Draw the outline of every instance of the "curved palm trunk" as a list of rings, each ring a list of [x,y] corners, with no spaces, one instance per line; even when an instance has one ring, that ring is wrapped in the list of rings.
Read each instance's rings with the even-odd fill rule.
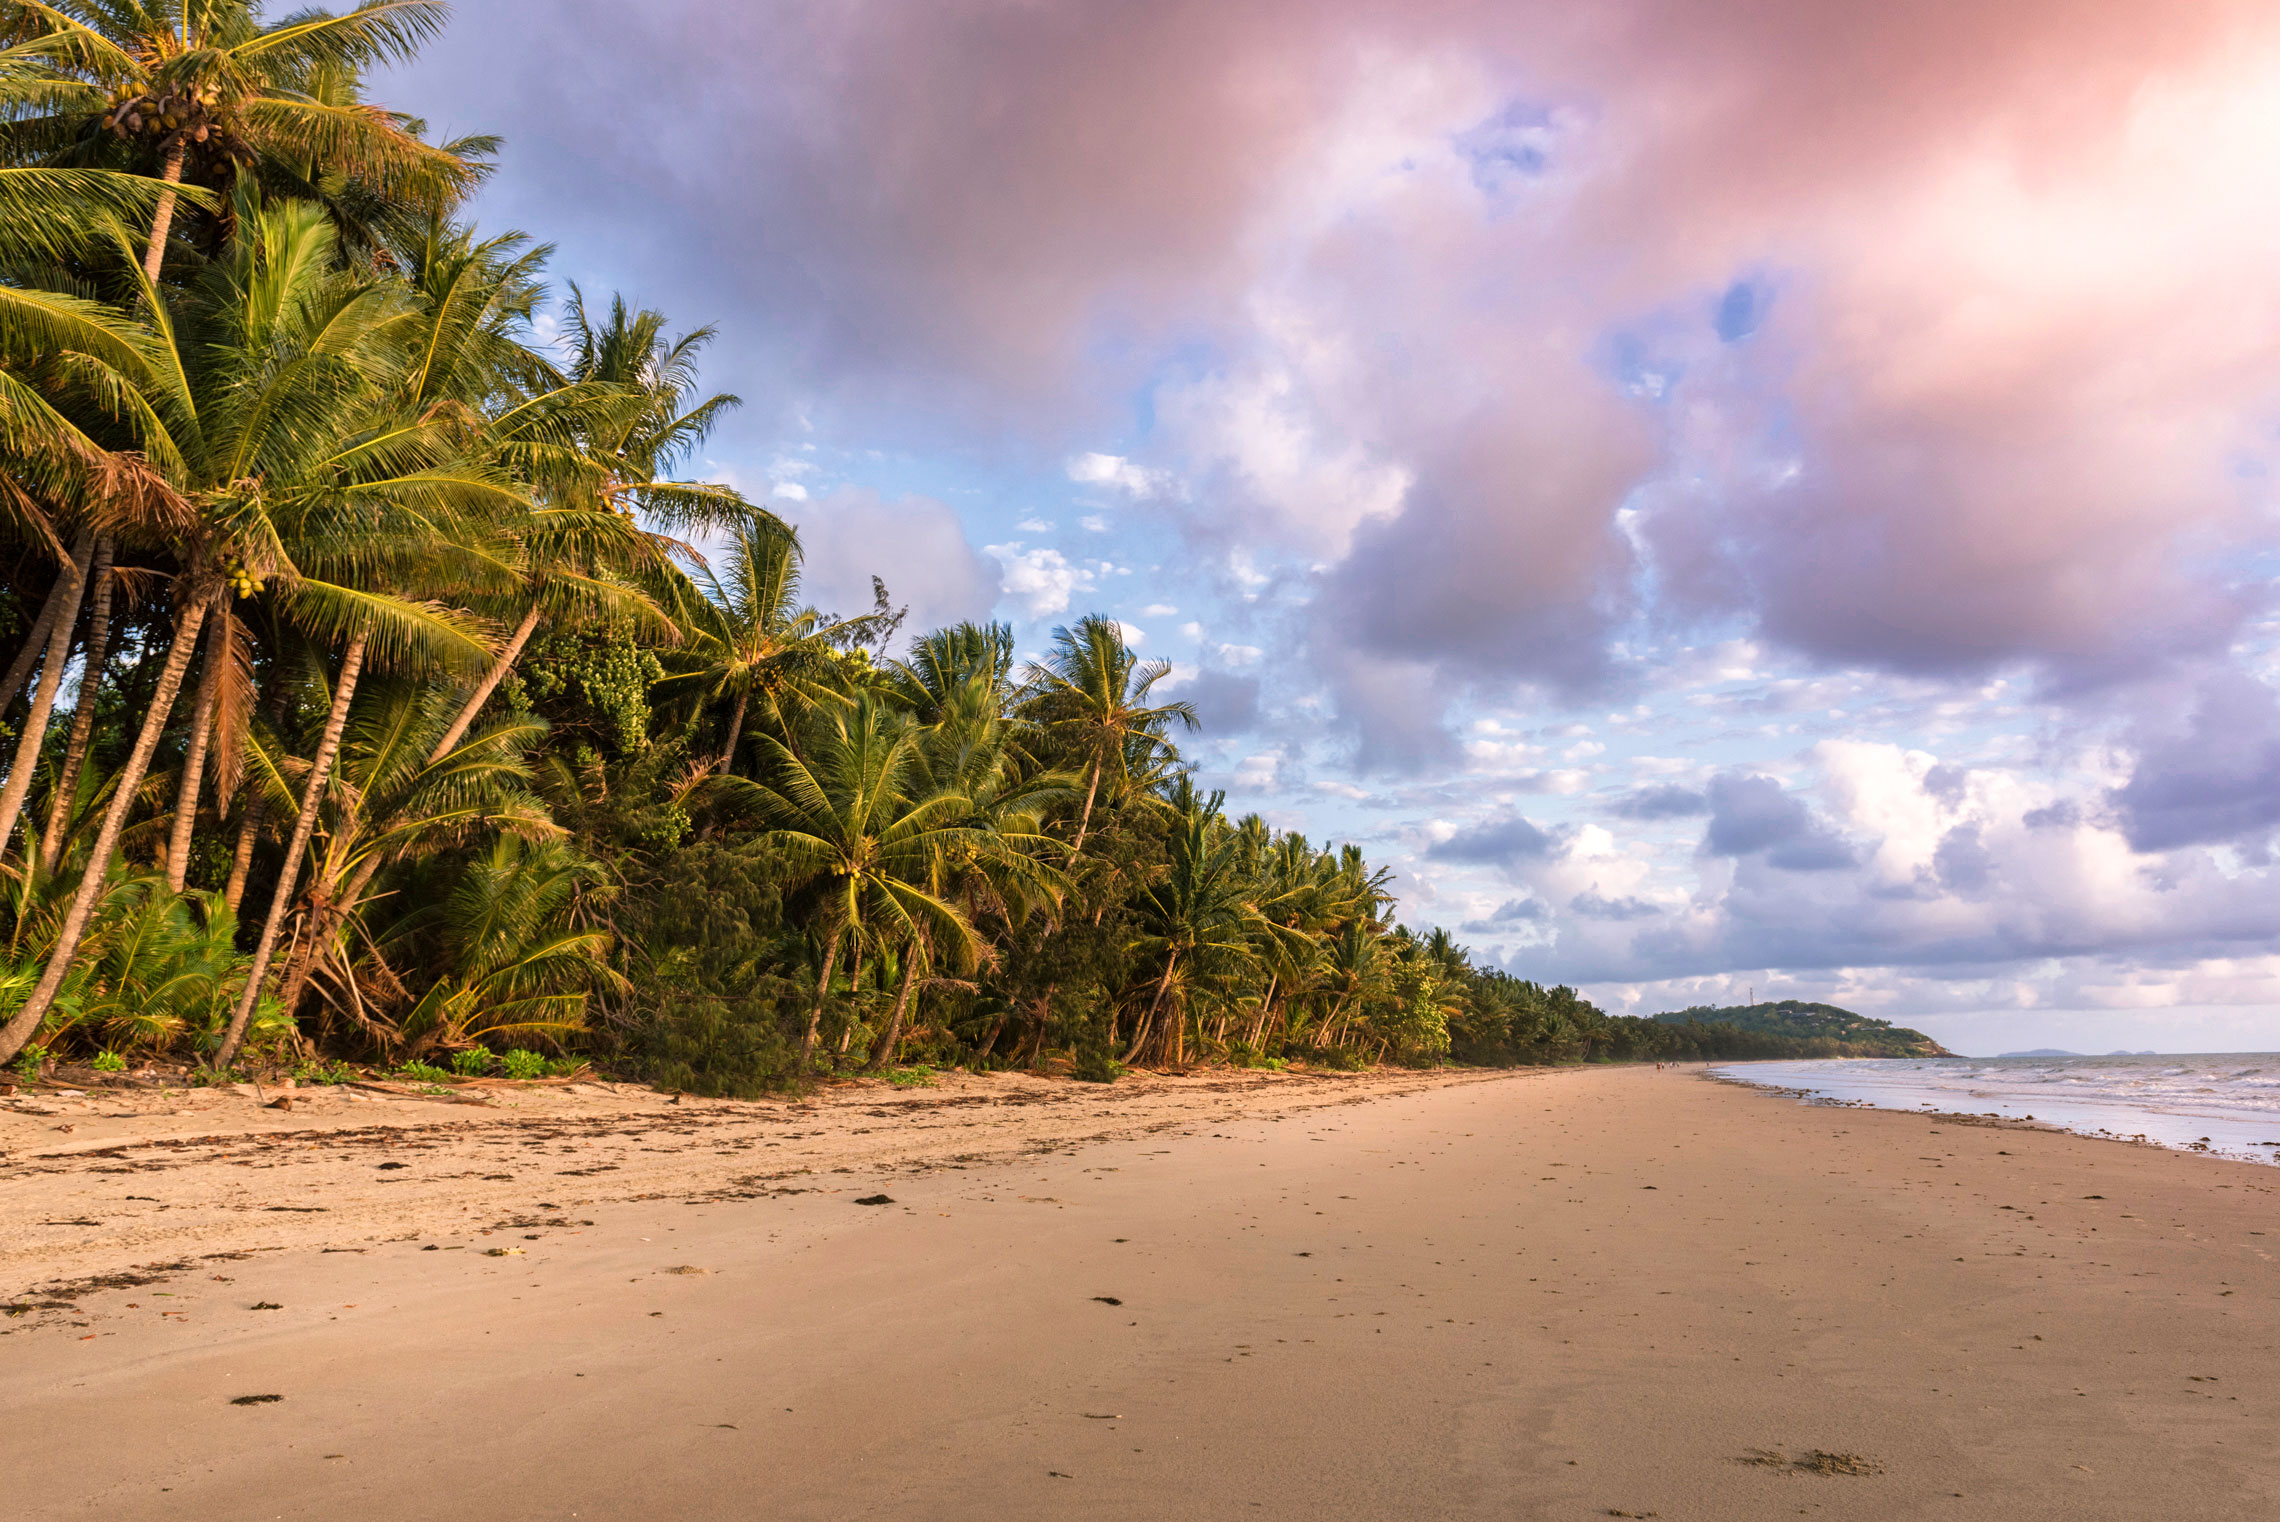
[[[748,694],[741,692],[737,696],[732,712],[727,739],[718,764],[720,772],[725,776],[731,772],[736,750],[747,708]]]
[[[799,1070],[803,1075],[810,1071],[822,1012],[827,998],[838,949],[839,937],[834,933],[829,939],[818,980],[816,997],[810,1011],[800,1048],[799,1059]]]
[[[1089,817],[1093,807],[1104,763],[1096,758],[1080,818],[1079,828],[1072,847],[1073,851],[1081,851],[1089,826]]]
[[[0,790],[0,852],[11,838],[32,781],[67,657],[95,546],[91,537],[83,536],[50,601],[59,596],[63,599],[51,628],[39,681],[25,726],[19,739],[5,788]]]
[[[504,678],[510,671],[536,628],[541,613],[535,602],[526,613],[507,645],[503,648],[428,758],[430,766],[439,761],[458,744]]]
[[[1146,1015],[1141,1022],[1133,1041],[1121,1060],[1124,1064],[1131,1065],[1150,1040],[1177,961],[1177,951],[1174,947],[1168,953],[1167,962]]]
[[[26,636],[24,644],[12,661],[4,677],[0,677],[0,710],[4,710],[16,697],[44,652],[67,590],[68,577],[59,575],[42,605],[42,610]]]
[[[162,192],[157,205],[153,227],[146,249],[144,269],[147,276],[154,284],[158,279],[162,268],[165,248],[177,200],[173,187],[181,182],[186,149],[179,144],[167,152],[161,178],[168,188]]]
[[[311,920],[308,935],[295,943],[288,958],[281,1001],[286,1011],[296,1011],[319,959],[353,913],[383,862],[376,851],[368,858],[343,889],[337,892],[313,892]]]
[[[369,630],[360,628],[349,642],[327,720],[305,784],[303,799],[292,838],[280,868],[280,875],[245,984],[220,1047],[212,1060],[215,1069],[227,1069],[240,1049],[275,950],[283,920],[294,899],[301,857],[308,845],[325,793],[361,668]]]
[[[887,1028],[881,1035],[873,1050],[864,1071],[876,1071],[887,1065],[898,1049],[919,959],[918,946],[912,945],[905,948],[903,972]]]
[[[217,593],[198,597],[186,607],[134,748],[118,777],[96,841],[40,982],[16,1015],[0,1033],[0,1064],[13,1059],[39,1028],[59,992],[102,889],[113,851],[170,713],[199,632]]]
[[[208,632],[206,654],[190,716],[186,751],[177,786],[167,860],[167,878],[170,890],[178,894],[184,891],[214,713],[218,700],[225,664],[228,658],[225,619]]]
[[[108,650],[115,577],[111,573],[114,544],[107,536],[97,542],[91,573],[94,587],[81,671],[81,680],[63,765],[54,786],[39,851],[41,872],[52,872],[61,855],[65,830],[90,740],[97,695]]]

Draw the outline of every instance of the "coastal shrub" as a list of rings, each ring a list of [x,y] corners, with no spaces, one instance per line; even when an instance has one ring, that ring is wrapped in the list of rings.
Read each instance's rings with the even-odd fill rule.
[[[501,1067],[506,1077],[515,1080],[532,1080],[547,1076],[549,1063],[543,1054],[523,1049],[514,1049],[505,1053],[501,1059]]]
[[[887,1075],[890,1083],[899,1087],[933,1086],[937,1078],[936,1069],[919,1063],[891,1070]]]
[[[418,1060],[413,1060],[405,1063],[396,1070],[396,1076],[403,1080],[428,1083],[441,1083],[451,1079],[453,1074],[449,1071]]]
[[[474,1047],[453,1054],[452,1067],[455,1072],[464,1077],[478,1077],[490,1071],[497,1062],[496,1056],[485,1047]]]
[[[96,1054],[92,1061],[91,1065],[96,1071],[108,1073],[124,1072],[128,1065],[124,1056],[114,1050],[104,1050]]]
[[[325,1085],[337,1085],[357,1081],[359,1075],[355,1069],[337,1060],[312,1060],[299,1063],[293,1072],[296,1082],[304,1084]]]

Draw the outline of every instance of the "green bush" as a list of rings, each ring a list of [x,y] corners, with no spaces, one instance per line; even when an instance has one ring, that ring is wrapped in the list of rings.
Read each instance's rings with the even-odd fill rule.
[[[406,1080],[430,1083],[446,1082],[454,1075],[449,1071],[418,1060],[414,1060],[405,1063],[396,1070],[396,1077]]]
[[[91,1064],[96,1071],[110,1073],[125,1071],[128,1065],[124,1056],[114,1050],[104,1050],[96,1054]]]
[[[487,1048],[475,1047],[457,1052],[452,1059],[452,1069],[461,1076],[470,1077],[480,1076],[489,1071],[495,1064],[497,1059]]]
[[[932,1086],[936,1081],[937,1073],[932,1067],[921,1064],[915,1064],[890,1071],[887,1075],[890,1083],[898,1087]]]
[[[520,1049],[513,1049],[504,1054],[501,1062],[506,1078],[520,1081],[537,1079],[547,1075],[549,1062],[541,1053]]]
[[[296,1067],[294,1075],[298,1083],[322,1085],[337,1085],[356,1081],[359,1075],[355,1069],[340,1061],[306,1061]]]

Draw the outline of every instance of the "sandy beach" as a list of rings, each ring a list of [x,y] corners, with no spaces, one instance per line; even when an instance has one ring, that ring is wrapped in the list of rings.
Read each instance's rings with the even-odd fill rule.
[[[200,1095],[188,1114],[7,1115],[2,1253],[15,1304],[0,1350],[10,1514],[36,1518],[1592,1518],[2259,1518],[2280,1513],[2276,1171],[2014,1126],[1805,1105],[1679,1071],[1632,1068],[1501,1075],[1148,1079],[1104,1090],[1023,1078],[959,1078],[929,1090],[840,1089],[813,1105],[715,1105],[609,1089],[503,1092],[490,1107],[329,1098],[282,1121],[243,1096]]]

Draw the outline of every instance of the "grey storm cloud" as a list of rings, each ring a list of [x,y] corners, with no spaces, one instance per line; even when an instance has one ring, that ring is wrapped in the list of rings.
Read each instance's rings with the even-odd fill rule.
[[[1527,861],[1546,859],[1557,855],[1563,848],[1559,839],[1521,816],[1512,815],[1502,819],[1487,821],[1462,828],[1450,837],[1430,846],[1425,853],[1430,860],[1463,864],[1493,865],[1510,868]]]
[[[2159,851],[2191,844],[2263,840],[2280,822],[2280,693],[2238,672],[2220,672],[2205,683],[2183,728],[2142,745],[2130,780],[2110,796],[2132,846],[2139,851]]]
[[[1793,872],[1829,871],[1854,865],[1853,853],[1826,825],[1814,819],[1804,801],[1789,793],[1776,779],[1760,775],[1727,775],[1714,779],[1707,790],[1711,818],[1701,846],[1706,855],[1738,857],[1762,854],[1769,865]]]
[[[1699,816],[1712,812],[1709,800],[1705,792],[1672,784],[1661,784],[1636,789],[1614,801],[1609,807],[1610,812],[1621,818],[1648,821]]]
[[[1620,921],[1644,919],[1658,917],[1662,911],[1656,905],[1631,897],[1607,898],[1592,891],[1571,898],[1569,907],[1574,913],[1589,919]]]
[[[1552,920],[1552,912],[1549,906],[1534,898],[1517,898],[1503,902],[1489,916],[1464,923],[1459,929],[1468,934],[1491,934],[1512,930],[1515,926],[1547,924]]]

